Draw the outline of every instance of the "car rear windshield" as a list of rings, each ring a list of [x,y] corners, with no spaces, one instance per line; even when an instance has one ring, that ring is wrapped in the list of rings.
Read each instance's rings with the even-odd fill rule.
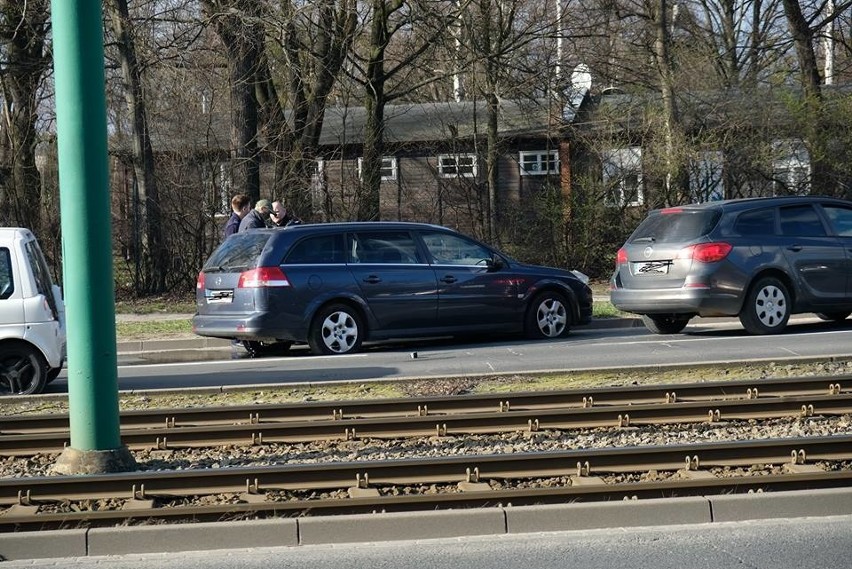
[[[681,242],[693,240],[712,231],[721,216],[721,210],[717,208],[695,210],[675,208],[670,208],[651,213],[639,226],[631,237],[630,242]]]
[[[215,250],[203,267],[204,272],[237,272],[256,267],[258,258],[271,236],[269,232],[261,232],[249,231],[231,236]]]

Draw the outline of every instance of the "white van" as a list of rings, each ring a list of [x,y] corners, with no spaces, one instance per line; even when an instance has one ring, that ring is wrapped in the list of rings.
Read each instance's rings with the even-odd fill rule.
[[[0,395],[40,393],[48,383],[57,377],[62,368],[66,354],[65,310],[60,288],[53,284],[48,267],[35,236],[26,228],[0,228]]]

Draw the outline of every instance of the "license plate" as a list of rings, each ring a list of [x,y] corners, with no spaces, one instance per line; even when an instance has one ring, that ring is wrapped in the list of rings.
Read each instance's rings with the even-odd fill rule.
[[[213,291],[207,290],[205,296],[208,304],[231,303],[233,300],[233,291]]]
[[[634,263],[634,275],[641,276],[649,276],[664,275],[668,273],[670,264],[670,261],[650,261],[644,262]]]

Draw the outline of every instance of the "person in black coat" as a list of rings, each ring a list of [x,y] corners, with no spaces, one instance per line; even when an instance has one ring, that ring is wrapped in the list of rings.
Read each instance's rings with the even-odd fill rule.
[[[240,221],[239,232],[255,228],[263,228],[268,227],[268,223],[272,209],[271,203],[265,199],[261,199],[256,203],[254,208]]]

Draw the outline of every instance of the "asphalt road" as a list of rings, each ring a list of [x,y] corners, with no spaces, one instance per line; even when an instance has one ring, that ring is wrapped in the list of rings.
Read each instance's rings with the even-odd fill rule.
[[[163,355],[141,354],[120,358],[119,363],[132,361],[133,365],[119,365],[119,388],[131,390],[371,380],[393,380],[412,377],[441,377],[475,374],[517,373],[655,366],[672,366],[754,361],[775,361],[852,356],[852,319],[839,324],[807,319],[794,321],[783,334],[770,336],[749,336],[735,320],[698,319],[679,335],[654,335],[641,327],[608,329],[596,328],[576,328],[567,339],[552,341],[530,341],[518,339],[493,339],[486,343],[443,339],[370,347],[362,353],[343,356],[310,356],[306,350],[294,350],[292,356],[283,358],[248,359],[240,348],[196,351],[185,355],[190,361],[179,363],[156,363]],[[52,392],[67,392],[64,374],[49,387]]]

